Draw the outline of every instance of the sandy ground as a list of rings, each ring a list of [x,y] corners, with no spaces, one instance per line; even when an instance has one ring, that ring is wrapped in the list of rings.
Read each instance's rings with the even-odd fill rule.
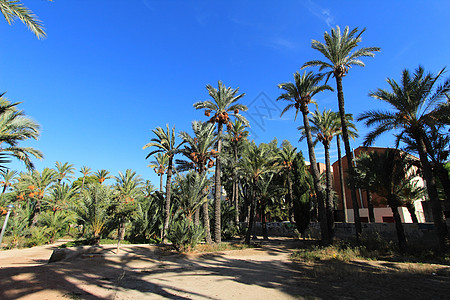
[[[47,263],[55,246],[44,246],[26,249],[0,251],[0,299],[58,299],[62,298],[83,299],[254,299],[290,299],[305,293],[305,290],[298,286],[295,280],[296,271],[289,267],[291,263],[288,259],[293,243],[271,241],[271,243],[261,248],[210,253],[182,255],[163,252],[157,246],[143,245],[124,245],[117,256],[114,245],[107,245],[100,248],[93,247],[73,248],[66,249],[67,255],[65,260],[52,263]]]
[[[0,251],[0,299],[182,299],[268,299],[272,300],[291,299],[450,299],[450,266],[442,266],[443,274],[420,274],[399,271],[400,263],[357,261],[337,264],[332,262],[322,261],[310,263],[291,262],[287,257],[303,242],[287,239],[273,239],[269,242],[263,242],[260,248],[209,253],[183,255],[162,251],[160,247],[148,245],[123,245],[118,255],[114,244],[100,247],[89,247],[69,248],[65,250],[66,258],[57,262],[47,263],[55,246],[46,246],[24,249]]]

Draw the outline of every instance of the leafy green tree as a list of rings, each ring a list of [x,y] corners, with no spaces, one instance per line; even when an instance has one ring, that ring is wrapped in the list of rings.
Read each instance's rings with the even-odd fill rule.
[[[311,129],[311,133],[315,138],[312,144],[316,145],[318,141],[324,146],[326,170],[326,183],[325,187],[326,195],[326,208],[328,231],[331,240],[334,236],[334,209],[332,175],[330,157],[329,150],[330,152],[330,145],[333,138],[340,130],[337,115],[330,110],[325,110],[321,112],[316,108],[316,112],[311,114],[309,120],[312,124]],[[300,140],[304,139],[306,135],[305,128],[304,126],[297,127],[302,133]]]
[[[380,89],[374,92],[370,92],[370,96],[386,103],[391,107],[391,111],[372,110],[365,112],[358,117],[358,121],[365,121],[366,126],[377,126],[366,136],[364,145],[371,145],[380,134],[396,129],[401,131],[397,136],[397,144],[403,136],[412,138],[416,143],[429,198],[431,202],[433,218],[437,231],[441,250],[445,250],[449,235],[436,187],[436,182],[428,156],[428,151],[426,145],[426,128],[434,128],[439,125],[448,125],[445,116],[450,115],[450,103],[447,98],[450,91],[450,79],[446,79],[443,84],[436,86],[437,82],[443,77],[444,68],[436,75],[430,73],[426,75],[423,67],[418,67],[412,75],[406,68],[402,74],[401,82],[399,83],[388,77],[387,81],[392,91]]]
[[[39,129],[39,124],[27,117],[23,111],[16,108],[19,103],[14,103],[12,104],[4,98],[2,93],[0,97],[0,153],[3,157],[1,162],[7,162],[6,157],[10,156],[14,157],[23,162],[28,169],[30,170],[34,168],[34,164],[31,160],[31,156],[40,159],[44,158],[41,152],[31,147],[22,147],[18,146],[19,142],[31,139],[37,140],[40,133]]]
[[[16,18],[26,25],[31,32],[36,35],[38,39],[46,37],[43,24],[35,14],[21,2],[16,0],[0,0],[0,10],[10,26]]]
[[[194,103],[194,109],[205,109],[205,114],[208,118],[213,113],[212,117],[209,120],[210,123],[217,123],[217,134],[218,138],[217,147],[217,153],[215,173],[214,213],[215,217],[214,231],[215,243],[221,243],[221,195],[222,191],[221,178],[221,159],[220,155],[222,150],[223,134],[223,126],[231,127],[232,125],[229,113],[248,127],[248,121],[238,111],[246,111],[247,107],[243,104],[235,103],[246,94],[238,94],[240,88],[234,89],[223,85],[222,81],[218,81],[218,90],[210,85],[206,85],[206,89],[213,100],[202,101]]]
[[[281,116],[290,109],[295,108],[295,119],[300,109],[303,117],[303,124],[305,131],[307,141],[311,172],[314,180],[314,187],[317,198],[321,231],[321,237],[324,242],[330,242],[325,207],[323,191],[320,185],[320,174],[317,165],[309,120],[308,116],[309,110],[308,105],[312,102],[312,98],[320,92],[327,90],[333,90],[329,85],[319,85],[324,76],[321,74],[315,74],[312,72],[304,72],[301,76],[298,71],[294,75],[295,84],[290,82],[277,85],[286,92],[279,96],[277,100],[285,100],[291,102],[284,109],[281,114]]]
[[[304,63],[303,68],[314,66],[318,66],[320,71],[326,69],[330,69],[327,73],[328,79],[332,74],[335,78],[336,82],[339,110],[341,121],[342,132],[349,172],[353,175],[353,156],[350,145],[349,139],[349,135],[347,126],[342,83],[343,78],[347,75],[348,71],[351,66],[359,66],[363,67],[366,65],[359,59],[363,57],[373,57],[375,52],[381,51],[379,47],[369,47],[356,49],[362,40],[361,36],[365,32],[365,28],[358,33],[358,28],[350,30],[347,25],[342,33],[338,25],[331,29],[331,34],[324,32],[324,39],[325,43],[316,40],[312,40],[311,47],[321,53],[328,61],[314,60]],[[356,237],[358,240],[362,230],[359,215],[359,209],[356,196],[356,190],[351,182],[351,193],[356,229]]]
[[[181,147],[183,143],[176,144],[175,126],[170,130],[168,123],[166,126],[166,132],[161,127],[157,127],[153,132],[156,136],[156,138],[152,138],[150,142],[146,144],[143,148],[144,149],[151,147],[155,149],[150,152],[146,157],[146,159],[157,153],[161,153],[165,154],[168,158],[168,163],[166,183],[166,191],[165,214],[165,218],[163,230],[163,242],[168,231],[170,218],[171,196],[171,181],[173,169],[173,160],[175,154],[179,153]]]

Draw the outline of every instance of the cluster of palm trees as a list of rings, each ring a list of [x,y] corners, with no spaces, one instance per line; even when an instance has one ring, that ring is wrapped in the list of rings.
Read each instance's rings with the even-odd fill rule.
[[[306,137],[311,165],[310,170],[314,180],[314,189],[317,196],[322,237],[326,241],[331,241],[333,237],[333,211],[331,181],[328,149],[333,136],[342,136],[347,158],[349,178],[356,230],[356,238],[359,239],[361,232],[361,226],[355,186],[357,175],[354,165],[354,160],[349,141],[350,137],[356,136],[355,126],[351,123],[352,116],[345,113],[344,98],[342,82],[352,65],[365,66],[360,57],[374,57],[374,52],[381,51],[378,47],[358,48],[364,29],[360,31],[356,28],[351,31],[347,26],[342,32],[339,26],[324,34],[324,43],[316,40],[312,40],[312,48],[318,51],[325,57],[327,61],[315,60],[304,63],[302,68],[318,66],[320,71],[329,70],[325,73],[299,72],[294,73],[294,83],[283,83],[278,86],[285,91],[278,99],[290,101],[281,114],[295,107],[295,117],[301,110],[303,117],[303,126],[298,127],[302,134],[302,138]],[[448,171],[443,167],[448,159],[449,94],[450,82],[449,78],[439,85],[444,69],[437,74],[426,74],[423,68],[419,67],[412,76],[408,70],[403,71],[401,83],[391,79],[387,80],[392,92],[381,89],[368,94],[373,98],[381,100],[391,106],[392,111],[372,111],[364,112],[358,117],[358,121],[364,121],[367,126],[377,127],[365,137],[364,146],[370,146],[378,136],[387,131],[396,130],[401,131],[397,135],[397,148],[400,141],[407,143],[405,149],[419,154],[420,161],[418,165],[421,176],[425,179],[427,195],[431,201],[434,221],[438,232],[441,249],[446,247],[449,237],[442,210],[442,203],[438,195],[435,178],[438,177],[444,186],[449,184]],[[333,90],[327,83],[330,76],[335,76],[339,111],[339,122],[336,114],[328,110],[321,112],[317,110],[309,116],[308,104],[313,103],[313,97],[322,91]],[[320,176],[314,152],[314,145],[319,141],[324,145],[326,161],[326,183],[324,192],[320,182]],[[397,208],[399,204],[389,200],[388,194],[380,192],[388,199],[389,206]],[[396,208],[394,213],[395,221],[401,225]],[[342,176],[342,165],[339,161],[340,175]],[[385,189],[386,183],[378,182]],[[404,241],[400,241],[401,248],[404,248]],[[396,171],[399,166],[391,169]],[[325,77],[325,84],[321,83]],[[338,139],[338,153],[340,148]],[[378,164],[375,160],[371,164]]]
[[[162,209],[162,197],[154,193],[154,188],[149,181],[145,181],[131,169],[114,177],[106,170],[98,170],[94,172],[86,166],[80,169],[81,176],[73,182],[75,171],[73,164],[56,162],[55,168],[45,168],[40,172],[36,170],[18,173],[4,168],[0,173],[3,179],[0,183],[3,187],[0,202],[0,208],[9,203],[14,203],[15,207],[12,219],[13,224],[8,227],[9,244],[12,248],[18,245],[32,245],[48,242],[52,242],[59,237],[70,233],[74,237],[87,239],[97,244],[101,237],[108,237],[116,228],[119,244],[125,235],[125,228],[128,232],[128,240],[147,241],[152,238],[156,240],[160,235],[162,224],[162,219],[159,213]],[[113,179],[115,183],[108,185],[104,182],[109,179]]]
[[[195,103],[193,108],[205,110],[206,122],[192,121],[193,136],[185,132],[179,132],[180,142],[176,141],[175,128],[170,129],[167,124],[166,131],[159,127],[152,131],[155,137],[143,148],[151,148],[147,158],[153,157],[155,159],[150,165],[160,177],[166,173],[164,239],[169,231],[170,220],[173,210],[171,202],[171,190],[185,186],[178,180],[172,188],[172,177],[174,170],[177,176],[189,181],[191,191],[199,190],[195,184],[203,184],[208,176],[208,170],[214,167],[214,179],[210,181],[215,185],[208,184],[213,195],[213,232],[210,227],[210,209],[207,194],[202,194],[193,202],[192,197],[184,203],[191,203],[183,209],[188,218],[193,218],[192,225],[196,226],[200,224],[200,212],[202,215],[206,241],[220,243],[226,228],[231,224],[239,226],[240,221],[246,220],[248,224],[246,235],[247,244],[253,231],[257,208],[260,216],[264,222],[268,205],[274,203],[284,206],[282,210],[294,221],[293,207],[294,195],[292,186],[294,161],[300,159],[303,164],[303,157],[287,141],[279,149],[275,141],[269,144],[256,144],[247,140],[248,133],[247,129],[248,121],[239,113],[248,109],[237,101],[245,95],[239,93],[239,89],[228,88],[219,80],[217,89],[208,84],[206,88],[211,99]],[[225,213],[221,211],[224,205],[226,210],[234,211],[233,217],[222,220]],[[176,154],[184,155],[184,159],[179,159],[173,160]],[[181,172],[189,171],[191,175],[184,177]],[[200,177],[196,180],[187,180],[196,176]],[[227,200],[223,200],[224,194],[226,190]]]

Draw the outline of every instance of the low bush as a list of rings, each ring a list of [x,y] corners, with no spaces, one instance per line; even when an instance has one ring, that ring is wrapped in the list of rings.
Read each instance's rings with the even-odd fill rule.
[[[203,228],[199,226],[194,225],[193,222],[186,218],[182,218],[172,222],[170,229],[168,233],[168,238],[172,243],[173,247],[180,252],[185,252],[195,248],[195,247],[204,237],[205,232]]]

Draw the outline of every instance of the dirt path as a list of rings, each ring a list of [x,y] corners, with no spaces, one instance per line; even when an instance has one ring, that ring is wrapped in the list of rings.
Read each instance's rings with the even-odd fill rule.
[[[450,293],[450,276],[428,276],[402,273],[395,270],[395,265],[386,265],[383,270],[366,262],[351,262],[337,265],[327,262],[303,263],[291,262],[288,258],[290,253],[302,242],[279,239],[266,243],[260,248],[200,254],[181,255],[164,252],[156,246],[142,245],[124,245],[118,255],[115,254],[115,245],[66,249],[66,260],[48,264],[44,262],[50,257],[52,247],[38,247],[30,249],[0,251],[0,299],[196,299],[349,299],[377,299],[389,297],[397,299],[446,299]]]

